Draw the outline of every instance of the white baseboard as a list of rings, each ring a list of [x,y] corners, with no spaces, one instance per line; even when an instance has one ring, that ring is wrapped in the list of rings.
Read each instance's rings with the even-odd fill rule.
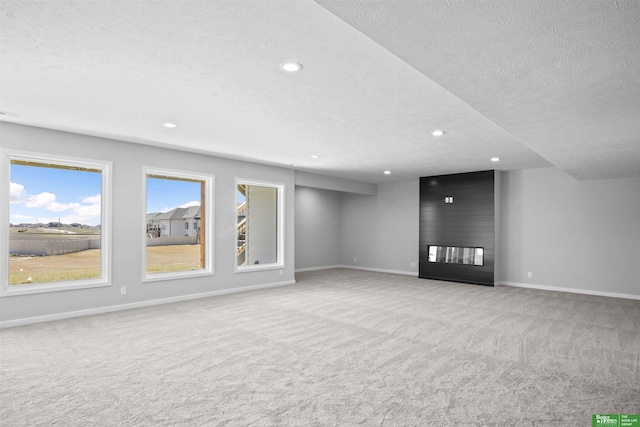
[[[296,268],[295,273],[324,270],[331,269],[342,268],[342,266],[338,265],[332,265],[330,266],[326,266],[314,267],[297,269]]]
[[[132,309],[178,302],[209,297],[276,287],[291,285],[296,284],[295,279],[290,281],[276,282],[264,284],[248,286],[239,288],[233,288],[195,294],[182,295],[173,297],[143,301],[132,303],[81,310],[34,317],[3,321],[0,322],[0,329],[8,328],[58,320],[113,312]]]
[[[367,267],[347,265],[333,265],[331,266],[326,266],[306,268],[299,269],[295,270],[295,273],[311,271],[315,271],[340,268],[361,270],[368,271],[377,272],[406,275],[413,276],[418,276],[418,272],[403,271],[386,269],[371,268]]]
[[[515,282],[497,282],[496,286],[507,286],[552,291],[573,293],[607,297],[640,300],[640,295],[617,293],[598,291],[571,288],[567,288],[551,286],[519,283]]]
[[[337,267],[339,268],[352,269],[384,273],[397,274],[412,276],[418,277],[418,272],[394,270],[373,268],[357,266],[349,265],[341,265]]]

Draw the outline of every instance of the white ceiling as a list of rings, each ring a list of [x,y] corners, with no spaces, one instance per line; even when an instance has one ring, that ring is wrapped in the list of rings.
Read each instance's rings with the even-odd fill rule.
[[[555,165],[580,180],[640,176],[640,1],[515,1],[336,0],[174,1],[0,0],[0,111],[19,115],[0,115],[0,120],[290,167],[312,172],[370,182],[489,169],[523,169]],[[305,68],[297,74],[285,74],[278,65],[287,60],[299,61]],[[174,130],[160,126],[167,120],[180,125]],[[447,133],[438,139],[430,133],[439,128]],[[503,159],[498,163],[489,162],[494,155]]]

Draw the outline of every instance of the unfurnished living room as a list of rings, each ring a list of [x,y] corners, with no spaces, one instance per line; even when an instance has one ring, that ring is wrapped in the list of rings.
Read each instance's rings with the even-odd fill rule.
[[[0,0],[0,426],[640,426],[640,1],[425,0]]]

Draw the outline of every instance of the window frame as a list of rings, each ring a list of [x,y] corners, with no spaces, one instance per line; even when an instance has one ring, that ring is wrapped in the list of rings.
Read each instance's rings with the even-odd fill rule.
[[[276,242],[276,262],[269,264],[262,264],[242,266],[238,266],[237,261],[237,243],[233,246],[234,254],[234,263],[235,273],[242,273],[271,270],[279,270],[285,268],[284,222],[285,222],[284,214],[285,202],[285,184],[281,183],[241,178],[235,178],[234,205],[234,214],[233,216],[235,223],[233,227],[234,231],[234,242],[237,242],[237,197],[238,185],[242,184],[247,185],[254,185],[275,188],[277,191],[276,210],[276,225],[277,229]]]
[[[7,191],[0,191],[0,258],[6,272],[0,279],[0,297],[42,293],[111,286],[111,273],[112,255],[111,251],[112,199],[112,162],[108,161],[82,158],[70,156],[31,152],[8,149],[0,149],[0,161],[3,166],[0,170],[0,181]],[[9,242],[10,232],[9,228],[10,218],[10,193],[9,188],[11,180],[11,161],[31,162],[39,164],[48,164],[61,166],[100,170],[101,176],[101,212],[100,225],[101,229],[100,240],[101,246],[100,277],[95,279],[83,279],[71,281],[47,282],[20,285],[15,287],[9,285]]]
[[[211,276],[215,274],[214,269],[214,249],[213,244],[214,216],[213,212],[215,207],[214,194],[215,175],[210,174],[186,171],[157,167],[143,166],[142,175],[142,221],[140,227],[142,238],[142,282],[153,282],[194,277]],[[165,176],[171,178],[203,181],[205,185],[204,196],[204,221],[200,220],[202,225],[203,221],[205,226],[204,235],[205,253],[204,258],[205,264],[204,268],[196,270],[188,270],[175,272],[157,273],[147,274],[147,258],[146,254],[147,246],[146,228],[147,220],[147,177],[151,175]]]

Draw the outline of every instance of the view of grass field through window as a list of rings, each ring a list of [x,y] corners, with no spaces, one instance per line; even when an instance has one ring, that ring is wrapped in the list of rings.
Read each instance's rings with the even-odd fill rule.
[[[203,235],[205,226],[203,213],[205,181],[201,180],[163,174],[151,173],[146,175],[146,199],[147,203],[146,216],[146,273],[150,275],[161,273],[169,273],[185,271],[201,270],[205,268],[204,246],[205,242]]]
[[[13,286],[94,279],[102,278],[101,246],[102,234],[101,220],[102,169],[57,162],[41,162],[14,159],[10,164],[10,173],[9,284]]]
[[[10,161],[9,257],[8,284],[13,288],[37,286],[49,283],[72,282],[100,279],[104,277],[102,210],[103,172],[100,167],[84,166],[75,162],[23,159],[17,157]],[[146,178],[147,219],[146,224],[146,273],[151,274],[201,270],[206,268],[204,229],[205,180],[192,177],[148,174]]]

